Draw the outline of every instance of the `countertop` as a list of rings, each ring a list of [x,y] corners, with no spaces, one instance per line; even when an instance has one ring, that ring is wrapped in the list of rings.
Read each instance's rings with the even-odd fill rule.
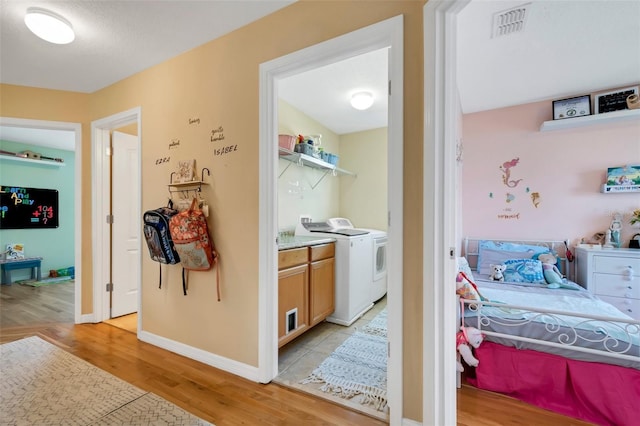
[[[278,250],[283,250],[304,247],[315,245],[330,243],[336,241],[336,239],[331,237],[293,236],[279,236]]]

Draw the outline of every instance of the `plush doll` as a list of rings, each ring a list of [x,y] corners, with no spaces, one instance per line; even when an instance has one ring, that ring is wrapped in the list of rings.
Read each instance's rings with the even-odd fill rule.
[[[503,274],[507,267],[506,265],[495,265],[491,264],[490,267],[491,272],[490,277],[491,280],[496,281],[504,282],[504,274]]]
[[[551,253],[543,253],[538,255],[538,259],[542,264],[543,271],[544,277],[547,283],[549,288],[558,288],[563,282],[563,277],[556,265],[557,260],[556,256]]]
[[[479,360],[473,356],[471,347],[478,348],[483,341],[484,337],[479,329],[472,327],[464,327],[464,325],[456,335],[456,348],[466,363],[470,366],[477,367],[479,364]],[[462,364],[458,359],[457,364],[457,371],[462,372],[464,369]]]

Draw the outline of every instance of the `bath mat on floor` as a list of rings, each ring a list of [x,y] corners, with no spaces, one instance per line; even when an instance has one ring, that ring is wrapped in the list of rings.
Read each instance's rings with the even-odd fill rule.
[[[24,339],[0,345],[0,397],[1,417],[0,424],[5,425],[163,425],[211,425],[157,395],[144,391],[37,337],[30,337]]]
[[[348,338],[332,353],[306,378],[302,380],[300,384],[317,383],[323,383],[320,390],[343,398],[350,399],[360,395],[360,404],[370,405],[378,411],[385,411],[387,404],[387,349],[386,326],[386,310],[377,316],[382,316],[373,326],[367,329],[373,333],[364,332],[366,327],[363,327],[363,331],[356,331]],[[379,334],[384,328],[384,335]]]
[[[361,331],[368,334],[372,334],[385,337],[387,336],[387,311],[385,307],[380,313],[361,329]]]

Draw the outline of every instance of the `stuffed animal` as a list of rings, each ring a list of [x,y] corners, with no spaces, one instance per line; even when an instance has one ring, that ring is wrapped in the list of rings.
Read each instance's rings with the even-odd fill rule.
[[[479,364],[479,360],[473,356],[472,348],[478,348],[484,339],[484,335],[477,328],[471,327],[466,327],[462,326],[456,336],[456,348],[466,363],[470,366],[477,367]],[[457,371],[461,372],[464,371],[462,363],[457,359]]]
[[[544,277],[547,283],[549,288],[558,288],[563,282],[563,277],[556,265],[557,260],[556,256],[551,253],[543,253],[538,255],[538,259],[542,264],[543,271]]]
[[[490,279],[494,281],[497,281],[504,282],[504,274],[503,274],[507,267],[506,265],[495,265],[491,264],[490,267],[491,274],[490,275]]]

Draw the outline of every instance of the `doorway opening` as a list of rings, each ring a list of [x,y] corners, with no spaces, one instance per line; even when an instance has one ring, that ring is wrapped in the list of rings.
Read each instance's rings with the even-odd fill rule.
[[[82,166],[81,161],[82,155],[81,146],[81,124],[76,123],[36,120],[4,117],[0,117],[0,127],[3,139],[12,140],[19,143],[48,146],[48,147],[74,151],[73,188],[66,192],[74,192],[67,197],[72,203],[71,210],[74,218],[73,233],[73,247],[69,247],[73,252],[74,269],[73,298],[73,305],[67,315],[76,323],[85,322],[81,308],[81,296],[82,282],[81,278],[82,244],[81,224],[82,210],[81,196],[82,190]],[[48,143],[53,139],[42,136],[47,134],[51,136],[56,133],[56,138],[61,145],[52,145]],[[15,137],[5,137],[9,134]],[[67,209],[71,206],[67,205]]]
[[[95,234],[93,243],[94,293],[94,321],[98,322],[133,313],[139,313],[135,321],[139,331],[141,322],[140,311],[141,264],[140,257],[141,249],[140,232],[141,214],[141,179],[140,144],[141,130],[140,107],[92,122],[92,147],[93,227]]]
[[[389,49],[389,68],[390,94],[388,100],[388,141],[387,158],[388,171],[387,222],[389,254],[387,265],[389,285],[387,295],[389,357],[387,364],[387,397],[391,415],[390,423],[399,423],[402,417],[402,213],[402,152],[403,40],[402,16],[399,16],[260,65],[260,227],[260,297],[259,301],[260,331],[260,381],[269,382],[278,375],[278,346],[277,342],[278,318],[278,247],[276,240],[278,229],[277,191],[278,173],[278,98],[278,85],[281,80],[300,73],[380,49]]]

